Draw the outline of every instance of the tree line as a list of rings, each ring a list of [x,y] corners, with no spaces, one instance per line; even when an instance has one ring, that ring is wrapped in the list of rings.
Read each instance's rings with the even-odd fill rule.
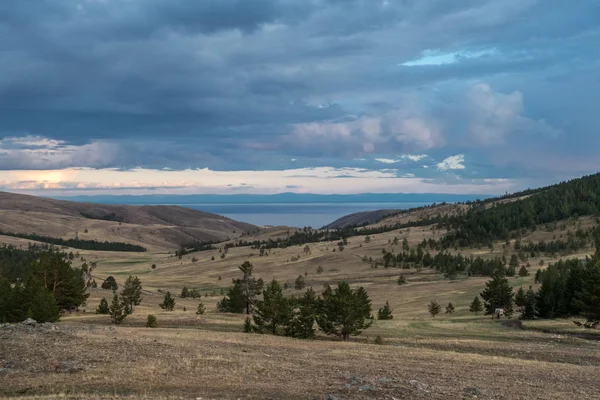
[[[0,235],[10,236],[42,242],[60,246],[65,246],[73,248],[86,250],[107,251],[132,252],[144,252],[147,250],[143,246],[121,242],[114,242],[78,239],[74,238],[69,239],[65,239],[34,234],[7,232],[0,231]]]

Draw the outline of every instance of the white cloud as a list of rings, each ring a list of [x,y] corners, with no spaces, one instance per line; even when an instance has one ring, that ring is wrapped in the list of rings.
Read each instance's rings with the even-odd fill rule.
[[[407,159],[411,161],[417,162],[424,159],[428,157],[428,155],[424,154],[420,154],[422,155],[403,155],[399,158],[403,159]]]
[[[382,158],[375,158],[376,161],[387,164],[392,164],[400,162],[401,160],[392,159]]]
[[[441,162],[437,164],[437,169],[441,171],[456,170],[460,170],[465,169],[464,162],[465,158],[463,154],[458,154],[460,155],[451,156],[447,158]]]
[[[540,134],[554,136],[559,132],[548,125],[544,120],[535,120],[522,116],[524,112],[523,95],[519,90],[509,94],[495,92],[487,83],[477,83],[467,92],[469,127],[470,135],[476,143],[487,145],[495,145],[504,143],[506,137],[514,133],[525,134]]]

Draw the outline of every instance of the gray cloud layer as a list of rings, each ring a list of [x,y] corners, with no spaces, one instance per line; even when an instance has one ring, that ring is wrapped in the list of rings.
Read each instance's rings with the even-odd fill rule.
[[[193,167],[266,169],[287,167],[291,157],[310,165],[376,166],[375,156],[393,158],[402,153],[427,151],[439,162],[452,155],[465,154],[465,170],[456,171],[464,176],[560,176],[591,171],[599,167],[592,150],[599,147],[597,100],[600,84],[597,72],[600,65],[600,1],[567,2],[560,0],[398,1],[336,0],[216,0],[194,1],[148,0],[7,0],[0,3],[0,134],[6,138],[30,136],[50,138],[72,147],[48,155],[20,157],[6,140],[0,146],[0,168],[47,168],[64,166],[179,168]],[[453,60],[442,64],[406,64],[421,58],[425,51]],[[547,159],[560,155],[565,164],[561,169]],[[407,172],[434,173],[418,165]]]

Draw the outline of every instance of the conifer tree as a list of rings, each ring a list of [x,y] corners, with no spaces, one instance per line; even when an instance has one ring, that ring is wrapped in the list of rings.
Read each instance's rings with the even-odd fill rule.
[[[315,316],[317,309],[317,295],[310,287],[298,301],[298,308],[294,313],[294,315],[287,333],[288,336],[305,339],[312,339],[315,335],[314,322],[315,324]]]
[[[295,283],[295,288],[296,290],[300,290],[304,289],[306,285],[304,277],[301,275],[300,275],[296,278]]]
[[[109,314],[109,305],[105,297],[104,296],[101,300],[99,305],[97,309],[96,310],[96,314],[101,314],[105,315]]]
[[[428,306],[428,310],[431,315],[435,318],[435,316],[439,314],[441,311],[441,306],[436,300],[432,300],[430,304]]]
[[[518,274],[520,277],[524,277],[529,276],[529,273],[527,269],[524,265],[522,265],[519,270]]]
[[[109,314],[114,325],[115,324],[121,324],[123,320],[127,317],[126,306],[124,302],[120,300],[116,292],[113,295],[113,299],[111,304],[109,308]]]
[[[483,305],[478,296],[475,296],[475,297],[472,303],[470,304],[469,311],[476,314],[479,312],[483,311]]]
[[[131,274],[127,279],[121,292],[121,297],[125,303],[127,307],[127,313],[133,313],[133,307],[140,304],[142,300],[142,288],[140,279],[136,275],[134,278]]]
[[[198,305],[196,313],[198,315],[203,315],[205,312],[205,307],[203,303],[201,301]]]
[[[453,305],[450,301],[446,307],[446,314],[450,314],[454,313],[455,309],[454,305]]]
[[[114,277],[112,276],[108,276],[103,282],[101,285],[101,288],[105,290],[110,290],[114,291],[118,290],[118,286]]]
[[[40,323],[49,322],[55,322],[59,320],[60,315],[58,306],[54,297],[38,280],[32,280],[27,283],[28,291],[30,294],[30,302],[27,316],[35,320]]]
[[[405,279],[404,275],[401,275],[398,279],[397,281],[398,285],[403,285],[407,283],[406,278]]]
[[[536,300],[536,296],[531,286],[525,294],[525,300],[524,304],[522,308],[521,319],[526,320],[530,320],[535,318],[536,313],[535,306]]]
[[[388,301],[387,300],[384,306],[384,307],[379,309],[378,312],[378,317],[377,315],[378,320],[389,320],[393,319],[392,310],[390,306]]]
[[[345,342],[352,335],[358,335],[365,329],[371,326],[372,322],[370,318],[371,312],[371,302],[365,290],[361,287],[353,290],[346,281],[338,282],[337,288],[333,289],[327,284],[319,302],[319,309],[316,320],[320,329],[326,334],[341,337]]]
[[[274,335],[281,334],[286,331],[291,323],[293,315],[293,305],[288,299],[284,297],[282,287],[276,280],[272,280],[263,291],[263,299],[256,302],[253,313],[254,328],[257,332],[264,333],[268,332]]]
[[[167,311],[173,311],[175,306],[175,300],[172,296],[169,290],[163,297],[163,302],[158,305],[164,310]]]
[[[515,296],[515,304],[517,308],[517,312],[522,313],[526,303],[526,296],[525,292],[522,287],[520,287]]]
[[[156,328],[157,326],[157,320],[155,316],[151,314],[147,316],[146,327],[151,328]]]
[[[494,272],[491,280],[487,282],[484,291],[480,294],[484,301],[485,313],[487,315],[493,315],[497,308],[504,308],[504,314],[508,317],[512,316],[513,308],[513,301],[514,293],[506,278],[502,269],[498,268]]]
[[[184,286],[180,294],[180,298],[185,298],[190,297],[190,293],[187,287],[188,286]]]
[[[241,280],[233,280],[233,286],[229,288],[226,295],[222,300],[217,303],[217,307],[220,312],[239,313],[243,313],[246,308],[246,303],[243,291],[242,284]]]
[[[252,326],[251,319],[248,317],[246,317],[243,327],[244,334],[245,333],[251,333],[252,331]]]

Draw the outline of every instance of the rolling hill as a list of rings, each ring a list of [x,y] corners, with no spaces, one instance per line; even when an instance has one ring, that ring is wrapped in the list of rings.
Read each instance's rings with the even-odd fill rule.
[[[236,221],[222,216],[177,206],[144,206],[110,205],[66,201],[4,192],[0,192],[0,231],[29,234],[33,233],[46,236],[68,239],[77,236],[81,239],[90,240],[123,242],[164,249],[197,242],[220,241],[240,236],[242,233],[255,232],[261,229],[253,225]]]

